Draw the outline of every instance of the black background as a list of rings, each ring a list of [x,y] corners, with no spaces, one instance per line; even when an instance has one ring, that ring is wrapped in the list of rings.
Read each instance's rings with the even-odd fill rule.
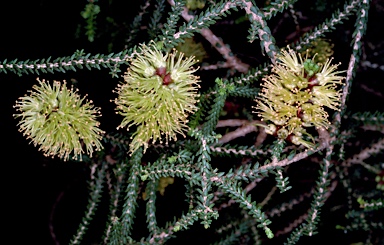
[[[60,203],[56,208],[54,219],[55,228],[59,241],[64,245],[72,237],[83,214],[87,198],[86,179],[88,175],[87,167],[81,163],[63,162],[59,160],[46,158],[17,131],[17,120],[12,117],[15,112],[13,106],[17,98],[24,95],[36,82],[37,74],[24,75],[20,77],[12,73],[6,74],[0,73],[1,94],[0,99],[1,116],[0,126],[2,130],[1,186],[2,241],[13,241],[7,244],[54,244],[49,231],[50,217],[54,203]],[[98,53],[107,53],[108,37],[102,37],[95,43],[89,43],[84,36],[75,39],[76,29],[79,23],[84,23],[80,15],[86,1],[33,1],[3,1],[0,5],[0,61],[5,59],[12,60],[16,58],[20,60],[70,56],[78,49],[82,49],[93,54]],[[100,71],[96,70],[50,74],[40,74],[39,77],[51,80],[76,79],[82,95],[88,94],[95,102],[96,106],[102,107],[103,118],[101,120],[102,128],[107,131],[114,130],[117,117],[114,112],[114,106],[109,100],[115,97],[111,91],[121,79],[112,78],[105,69]],[[383,94],[382,72],[360,69],[352,91],[360,91],[351,96],[349,108],[355,111],[370,110],[383,110],[383,98],[365,91],[360,85],[364,84]],[[256,52],[250,51],[251,44],[244,45],[246,33],[243,40],[231,33],[224,25],[212,28],[226,41],[230,42],[236,55],[247,62],[256,64],[266,58]],[[333,34],[336,50],[335,55],[345,69],[349,59],[351,35],[353,30],[354,18],[350,19]],[[382,54],[382,40],[379,34],[383,29],[383,11],[378,8],[371,11],[368,31],[365,41],[370,41],[379,50],[363,50],[368,53],[378,52]],[[113,10],[119,18],[129,22],[137,11],[137,3],[130,1],[129,5],[122,5]],[[281,39],[277,34],[277,41],[280,46],[284,45],[283,33]],[[120,41],[116,41],[116,52],[122,46]],[[378,6],[382,6],[382,1],[374,1]],[[252,49],[260,50],[257,43]],[[377,55],[372,57],[380,62]],[[311,8],[305,5],[301,8]],[[101,238],[101,233],[95,235]],[[122,32],[127,31],[121,27]]]

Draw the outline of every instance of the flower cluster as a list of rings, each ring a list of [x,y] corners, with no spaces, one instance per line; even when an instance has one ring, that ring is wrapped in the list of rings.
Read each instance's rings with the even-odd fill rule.
[[[333,49],[334,45],[330,41],[325,39],[319,38],[320,39],[316,39],[310,43],[310,47],[305,51],[300,53],[304,56],[306,55],[311,58],[317,63],[324,63],[332,56],[334,52]]]
[[[196,59],[201,62],[204,59],[208,57],[208,56],[203,46],[200,42],[194,42],[196,41],[192,38],[186,38],[185,37],[184,42],[178,44],[178,46],[176,46],[176,48],[180,53],[184,53],[187,56],[194,56],[195,58]]]
[[[296,52],[288,48],[288,51],[283,50],[272,70],[273,74],[263,79],[264,81],[263,88],[259,95],[256,108],[259,116],[267,123],[266,132],[276,136],[281,139],[285,139],[297,145],[301,144],[308,148],[313,148],[313,138],[306,130],[309,126],[329,128],[328,114],[324,107],[339,111],[341,91],[337,89],[337,85],[342,83],[343,77],[337,75],[343,71],[336,71],[338,65],[331,65],[331,58],[322,64],[317,64],[311,59],[307,59],[303,61],[301,55],[297,55]]]
[[[124,118],[118,128],[127,127],[128,129],[135,124],[138,127],[132,138],[133,139],[130,145],[130,153],[136,151],[140,146],[144,146],[144,152],[148,147],[149,140],[153,142],[159,140],[162,144],[162,136],[165,136],[165,143],[172,139],[177,139],[177,134],[181,134],[185,137],[184,133],[189,128],[186,124],[188,114],[196,111],[197,94],[199,78],[193,74],[197,69],[192,67],[196,62],[193,57],[185,58],[183,54],[174,50],[170,53],[164,55],[159,49],[153,41],[149,46],[141,45],[141,53],[131,60],[130,66],[124,76],[124,82],[120,84],[117,89],[118,98],[115,99],[117,110]]]
[[[76,159],[84,153],[82,143],[86,148],[87,154],[92,155],[95,147],[97,151],[103,148],[100,141],[104,132],[98,128],[99,123],[96,119],[100,113],[98,108],[94,108],[91,101],[85,101],[85,98],[81,98],[73,89],[67,89],[65,81],[61,83],[55,80],[53,86],[43,80],[38,79],[39,85],[32,86],[35,91],[28,91],[31,93],[18,99],[15,106],[20,113],[13,116],[22,118],[19,123],[19,131],[31,139],[34,145],[40,145],[40,150],[42,150],[46,156],[53,156],[57,155],[67,161],[70,155],[73,151],[73,158]]]
[[[187,0],[186,3],[186,7],[190,10],[203,9],[205,5],[206,0]]]
[[[165,190],[165,188],[169,185],[174,183],[174,178],[172,177],[160,177],[159,181],[157,182],[159,182],[157,190],[159,191],[162,196],[164,196]]]

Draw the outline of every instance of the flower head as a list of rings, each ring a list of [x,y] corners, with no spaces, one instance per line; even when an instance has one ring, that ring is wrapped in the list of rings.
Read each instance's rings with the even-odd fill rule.
[[[180,42],[176,48],[180,53],[184,53],[187,56],[194,56],[196,60],[201,61],[208,56],[203,46],[200,42],[195,42],[193,38],[185,38],[181,44]]]
[[[91,101],[85,101],[85,98],[81,98],[73,89],[67,89],[65,80],[62,84],[58,81],[54,81],[53,86],[43,80],[38,79],[39,85],[32,86],[35,91],[30,91],[30,94],[20,98],[16,103],[15,107],[20,113],[13,116],[22,118],[19,124],[20,128],[19,130],[31,140],[35,146],[40,145],[39,150],[43,151],[46,156],[53,156],[57,155],[67,161],[70,155],[73,151],[73,158],[76,159],[84,153],[82,143],[86,148],[87,154],[92,155],[95,147],[97,151],[103,148],[100,141],[104,132],[98,128],[99,123],[96,119],[100,113],[98,108],[94,108]]]
[[[183,54],[179,53],[175,50],[171,53],[164,55],[157,47],[153,41],[149,46],[141,45],[141,51],[139,55],[131,60],[131,64],[124,76],[124,82],[120,84],[117,89],[118,98],[115,99],[118,113],[125,117],[118,128],[126,127],[137,126],[137,130],[132,137],[134,137],[130,145],[130,152],[136,151],[140,146],[144,146],[144,151],[148,146],[149,141],[155,142],[159,140],[161,144],[164,135],[166,145],[170,139],[177,139],[177,133],[185,136],[184,132],[188,130],[187,121],[188,114],[197,110],[196,104],[198,96],[197,91],[199,86],[198,81],[199,77],[192,75],[196,70],[193,66],[196,62],[193,57],[185,58]]]
[[[306,59],[304,62],[301,55],[288,48],[288,51],[283,50],[276,64],[272,67],[273,74],[263,79],[264,83],[258,99],[256,108],[259,116],[265,121],[267,121],[266,132],[282,139],[288,140],[295,144],[302,145],[308,148],[313,148],[313,144],[305,139],[314,139],[311,135],[307,133],[306,128],[315,126],[317,128],[321,127],[328,128],[330,124],[328,120],[328,113],[324,110],[327,108],[335,110],[339,110],[340,102],[340,90],[337,89],[337,85],[342,83],[343,77],[338,75],[342,71],[336,71],[338,65],[331,65],[331,59],[326,60],[324,63],[315,63],[313,59]]]
[[[300,53],[303,56],[307,55],[308,57],[313,58],[316,63],[324,63],[332,56],[334,52],[333,49],[334,45],[330,41],[325,39],[320,38],[315,40],[310,43],[310,47],[305,51]]]

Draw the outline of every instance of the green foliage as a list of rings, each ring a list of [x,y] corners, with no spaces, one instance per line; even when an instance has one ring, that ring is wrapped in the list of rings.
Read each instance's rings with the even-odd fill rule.
[[[142,156],[142,149],[140,148],[132,154],[131,162],[131,166],[129,179],[129,183],[126,188],[125,192],[126,196],[125,196],[123,208],[122,215],[120,219],[115,221],[112,227],[112,235],[109,242],[119,244],[118,240],[119,241],[132,239],[130,237],[133,224],[133,220],[135,216],[135,210],[137,206],[137,202],[136,202],[138,194],[139,182],[139,178],[138,173],[141,160]]]
[[[51,57],[44,59],[38,59],[34,61],[27,60],[25,61],[19,61],[15,59],[9,62],[5,59],[0,66],[0,71],[6,74],[10,71],[20,76],[31,74],[49,73],[53,74],[57,72],[67,73],[65,71],[77,71],[77,69],[82,69],[87,68],[88,70],[95,69],[101,70],[101,68],[105,68],[110,69],[110,74],[114,77],[118,77],[117,73],[122,71],[118,68],[122,64],[128,64],[127,59],[131,58],[134,51],[134,49],[122,51],[116,54],[112,53],[107,55],[99,54],[93,55],[84,53],[84,50],[78,50],[71,56],[57,58],[51,61]]]
[[[277,169],[275,173],[276,177],[276,179],[275,177],[277,183],[276,188],[277,186],[280,190],[280,193],[287,191],[293,187],[289,186],[289,182],[288,177],[284,178],[283,174],[281,169]]]
[[[226,98],[231,91],[235,90],[233,84],[229,84],[225,82],[224,83],[221,79],[217,78],[215,81],[216,83],[216,87],[215,91],[217,91],[216,96],[214,100],[214,103],[211,108],[206,119],[206,122],[204,123],[202,131],[204,135],[207,135],[214,130],[218,121],[220,114],[220,113],[223,108]]]
[[[106,162],[102,162],[102,166],[100,166],[101,170],[97,171],[97,177],[93,176],[96,172],[91,173],[92,175],[91,180],[89,183],[89,188],[90,194],[89,201],[87,206],[87,210],[78,229],[76,234],[70,242],[70,244],[81,244],[82,239],[87,230],[89,225],[92,221],[94,215],[96,211],[102,195],[102,187],[104,183],[105,174],[107,166],[108,166]]]
[[[358,112],[350,116],[352,118],[357,121],[367,125],[382,125],[384,122],[384,112],[375,111],[377,112]]]
[[[325,33],[335,30],[337,24],[340,24],[350,16],[356,12],[357,7],[361,1],[357,0],[352,0],[348,3],[345,3],[343,11],[341,11],[338,9],[333,13],[331,18],[327,19],[321,24],[311,30],[301,37],[299,41],[296,45],[296,50],[299,51],[305,50],[307,48],[311,46],[311,42],[325,35]]]
[[[147,0],[141,7],[140,5],[140,10],[131,23],[129,27],[129,36],[126,42],[128,46],[132,46],[132,40],[134,40],[137,36],[138,35],[143,17],[147,12],[146,10],[149,6],[149,2]]]
[[[148,31],[150,40],[151,39],[155,39],[160,29],[160,20],[163,14],[163,12],[165,8],[165,0],[157,0],[157,2],[155,6],[155,10],[153,12],[149,25],[149,29]],[[138,29],[137,27],[136,30]]]
[[[21,76],[65,73],[69,71],[92,74],[95,68],[125,81],[115,85],[118,96],[114,99],[121,122],[107,118],[114,127],[125,127],[131,129],[105,133],[92,143],[80,133],[95,125],[89,120],[75,132],[60,129],[48,131],[39,115],[44,115],[44,121],[59,113],[69,116],[68,125],[74,125],[86,112],[69,114],[69,110],[60,111],[55,98],[66,95],[67,91],[57,89],[39,97],[41,101],[26,96],[15,106],[28,112],[22,116],[21,130],[31,124],[32,129],[24,134],[31,138],[39,131],[38,138],[51,137],[77,143],[76,149],[94,147],[101,151],[93,155],[90,149],[82,164],[90,167],[89,196],[86,211],[70,244],[80,244],[90,234],[97,210],[104,202],[109,203],[107,218],[101,244],[165,244],[170,240],[182,239],[188,230],[199,232],[202,227],[213,236],[204,239],[204,244],[297,244],[303,236],[308,236],[310,241],[326,237],[324,229],[365,232],[372,241],[383,242],[383,221],[376,219],[383,206],[382,176],[384,166],[377,160],[383,157],[384,112],[380,110],[356,112],[353,107],[357,99],[349,95],[362,92],[352,88],[359,80],[359,61],[363,59],[362,50],[367,49],[363,40],[369,27],[368,17],[373,5],[367,0],[338,1],[334,6],[344,7],[327,9],[327,1],[316,1],[318,6],[308,8],[306,1],[290,0],[265,1],[265,7],[252,0],[231,0],[211,1],[153,0],[130,6],[138,8],[129,25],[118,23],[114,17],[107,17],[106,24],[118,25],[127,38],[117,54],[92,54],[80,49],[70,56],[33,60],[13,60],[0,62],[0,73],[14,73]],[[88,1],[83,11],[79,10],[86,23],[84,34],[95,44],[103,43],[96,34],[96,27],[103,21],[99,16],[105,10],[94,1]],[[319,44],[326,33],[334,45],[327,46],[327,55],[334,54],[340,65],[331,65],[331,59],[321,62],[312,57],[304,60],[298,55],[311,46]],[[185,57],[172,50],[193,36],[201,45],[188,45],[192,54],[208,54],[199,68],[193,57]],[[171,178],[174,182],[164,194],[158,192],[160,178]],[[335,214],[335,210],[344,214],[335,224],[327,225],[324,213]],[[76,107],[83,99],[66,96],[61,102]],[[336,49],[349,50],[341,36],[347,36],[352,43],[347,56]],[[346,83],[335,69],[339,66],[346,70]],[[349,17],[354,17],[355,27],[344,23]],[[283,24],[287,23],[295,33],[289,35]],[[49,130],[61,125],[63,121],[54,121]],[[332,200],[336,187],[343,194]],[[246,15],[247,21],[237,21],[241,15]],[[288,52],[280,50],[289,43]],[[332,15],[328,18],[324,17],[325,10]],[[259,115],[252,113],[252,108],[257,108]],[[167,210],[158,203],[172,207]],[[58,157],[68,158],[67,152]],[[311,20],[313,14],[320,22]],[[339,234],[343,239],[350,234]],[[370,130],[375,133],[365,137]],[[108,83],[118,83],[112,79]]]
[[[216,244],[214,245],[229,244],[235,244],[240,242],[241,236],[242,235],[248,232],[249,230],[248,222],[243,222],[236,226],[235,226],[230,234],[229,234],[224,238],[218,242],[213,244]]]
[[[384,200],[382,199],[375,200],[371,200],[368,202],[364,200],[360,197],[359,197],[357,201],[360,205],[360,206],[364,208],[365,211],[376,210],[384,207]]]
[[[85,7],[84,11],[81,12],[81,16],[85,19],[87,24],[85,27],[86,31],[85,34],[90,42],[93,42],[95,37],[96,31],[96,18],[97,16],[100,12],[100,6],[96,4],[95,3],[99,0],[91,0],[87,1],[89,2]]]

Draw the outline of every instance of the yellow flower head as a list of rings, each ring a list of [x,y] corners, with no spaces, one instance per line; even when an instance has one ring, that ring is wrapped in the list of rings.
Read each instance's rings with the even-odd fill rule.
[[[342,71],[336,71],[338,65],[331,65],[332,59],[328,59],[323,63],[316,64],[313,59],[306,59],[304,62],[301,55],[288,48],[288,50],[282,50],[277,62],[272,69],[273,74],[265,77],[263,87],[256,101],[257,103],[256,109],[259,116],[268,123],[266,127],[266,132],[282,139],[288,140],[295,144],[302,145],[308,148],[313,148],[314,144],[305,139],[313,141],[313,137],[306,132],[305,128],[312,127],[321,127],[328,128],[329,124],[328,118],[328,114],[325,110],[326,107],[335,110],[339,110],[341,94],[337,87],[341,82],[344,77],[338,75]]]
[[[183,54],[179,53],[175,50],[171,53],[163,54],[153,41],[149,46],[141,45],[141,51],[139,55],[131,60],[131,64],[124,76],[124,82],[120,84],[117,89],[118,98],[115,99],[118,113],[125,117],[118,128],[137,126],[137,130],[132,137],[133,139],[130,145],[130,152],[132,153],[137,150],[140,146],[144,146],[144,151],[147,149],[149,141],[155,142],[159,140],[161,144],[164,137],[167,145],[169,140],[177,138],[177,134],[181,134],[185,137],[184,132],[188,130],[187,121],[188,113],[194,113],[197,109],[195,104],[199,95],[197,94],[199,78],[193,74],[197,69],[192,67],[196,62],[193,57],[185,58]]]
[[[55,81],[52,87],[48,82],[38,80],[39,84],[32,87],[36,91],[30,91],[30,95],[26,95],[17,101],[15,106],[20,113],[13,116],[22,118],[19,124],[21,132],[33,141],[35,146],[40,144],[40,149],[48,156],[53,156],[57,155],[67,161],[70,155],[73,151],[73,158],[76,159],[84,153],[82,145],[84,144],[88,154],[91,156],[95,147],[97,151],[103,148],[100,141],[104,132],[98,128],[99,122],[95,120],[100,114],[99,109],[94,107],[91,101],[85,101],[85,98],[81,98],[73,89],[67,89],[65,80],[63,83]]]

